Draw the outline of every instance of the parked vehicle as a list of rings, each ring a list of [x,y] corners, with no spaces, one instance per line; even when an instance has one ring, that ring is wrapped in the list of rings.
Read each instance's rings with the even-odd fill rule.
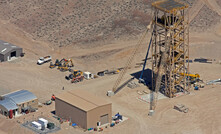
[[[52,57],[50,56],[46,56],[44,57],[40,57],[38,61],[37,62],[38,65],[41,65],[47,62],[51,61]]]

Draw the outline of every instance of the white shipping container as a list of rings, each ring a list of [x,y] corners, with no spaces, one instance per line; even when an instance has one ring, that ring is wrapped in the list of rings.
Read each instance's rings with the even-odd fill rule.
[[[31,124],[33,128],[34,127],[39,130],[41,130],[42,126],[41,124],[35,121],[34,120]]]
[[[92,73],[88,72],[84,72],[83,75],[85,79],[93,79],[94,77],[94,76]]]
[[[45,128],[47,128],[48,120],[47,120],[43,118],[39,118],[38,122],[43,125],[44,125]]]

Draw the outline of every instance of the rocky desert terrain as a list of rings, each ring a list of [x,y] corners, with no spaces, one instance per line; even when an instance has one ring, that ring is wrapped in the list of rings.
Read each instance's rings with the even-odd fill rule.
[[[213,85],[207,86],[199,91],[192,91],[191,94],[171,99],[163,99],[158,101],[156,112],[152,118],[148,116],[149,108],[149,104],[135,99],[138,97],[137,90],[141,91],[145,90],[150,91],[147,87],[142,85],[136,89],[131,89],[126,87],[117,94],[111,98],[106,96],[106,92],[112,88],[119,74],[110,76],[106,76],[92,80],[86,80],[81,83],[72,84],[64,78],[69,72],[60,72],[56,69],[48,69],[49,63],[38,67],[36,64],[38,58],[47,55],[51,55],[53,59],[72,58],[75,64],[74,68],[95,73],[103,70],[123,67],[128,59],[141,35],[145,30],[151,19],[151,9],[150,0],[47,0],[0,0],[0,39],[17,45],[24,48],[25,56],[9,62],[4,62],[0,63],[0,95],[13,91],[21,89],[25,89],[34,93],[42,103],[49,99],[52,94],[59,94],[68,90],[79,89],[85,90],[105,99],[113,104],[113,114],[119,112],[129,118],[129,119],[113,128],[104,129],[102,133],[113,134],[179,134],[221,134],[221,117],[219,113],[221,109],[221,100],[220,85]],[[221,78],[221,65],[217,63],[221,58],[221,4],[220,0],[182,0],[190,5],[189,9],[190,29],[190,59],[203,57],[215,60],[212,64],[200,63],[190,63],[190,71],[193,73],[199,73],[202,79],[205,81]],[[26,134],[34,133],[23,127],[18,122],[23,122],[23,117],[18,117],[12,121],[0,115],[0,134],[13,134],[17,133]],[[136,63],[141,63],[145,56],[150,36],[150,32],[142,44],[138,54],[135,58],[131,68],[127,73],[123,80],[131,78],[133,74],[141,71],[142,67],[136,68],[134,67]],[[61,126],[61,130],[56,133],[60,134],[79,133],[99,133],[97,132],[84,132],[73,128],[64,123]],[[188,106],[191,111],[186,114],[180,113],[172,108],[176,103],[182,103]],[[44,116],[51,117],[51,113],[54,109],[54,103],[50,106],[41,108],[36,114],[43,112]],[[33,114],[28,114],[24,118],[31,118]],[[151,69],[151,64],[147,62],[147,67]],[[66,90],[61,90],[63,86]]]

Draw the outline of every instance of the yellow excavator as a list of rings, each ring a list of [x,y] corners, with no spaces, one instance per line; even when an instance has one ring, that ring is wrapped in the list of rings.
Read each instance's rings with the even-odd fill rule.
[[[75,83],[83,81],[83,78],[84,80],[83,72],[79,70],[74,70],[69,76],[65,76],[65,77],[67,80],[71,80],[71,83]]]
[[[68,75],[70,76],[66,76],[64,77],[68,80],[75,78],[79,77],[77,76],[82,76],[83,74],[83,72],[79,70],[75,70],[70,74]]]
[[[51,69],[56,67],[56,66],[60,67],[58,66],[62,66],[63,62],[64,64],[65,59],[63,57],[63,59],[59,61],[57,58],[54,65],[51,61],[49,67],[50,69],[51,67]]]
[[[190,83],[193,84],[198,81],[199,81],[200,75],[198,74],[189,74],[185,73],[184,75],[184,73],[180,73],[181,76],[184,76],[189,77]]]
[[[55,64],[54,65],[51,61],[49,67],[50,69],[51,67],[51,69],[56,67]]]
[[[63,71],[61,72],[67,71],[72,67],[74,66],[72,59],[62,59],[59,66],[58,65],[58,70]]]

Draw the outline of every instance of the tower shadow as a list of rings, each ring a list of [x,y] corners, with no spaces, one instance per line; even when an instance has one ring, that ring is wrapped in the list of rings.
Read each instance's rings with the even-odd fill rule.
[[[142,83],[147,86],[151,91],[152,89],[152,70],[150,69],[145,69],[143,73],[143,80],[145,81],[139,81],[139,80],[142,70],[134,73],[130,74],[132,76],[136,79],[141,83]]]

